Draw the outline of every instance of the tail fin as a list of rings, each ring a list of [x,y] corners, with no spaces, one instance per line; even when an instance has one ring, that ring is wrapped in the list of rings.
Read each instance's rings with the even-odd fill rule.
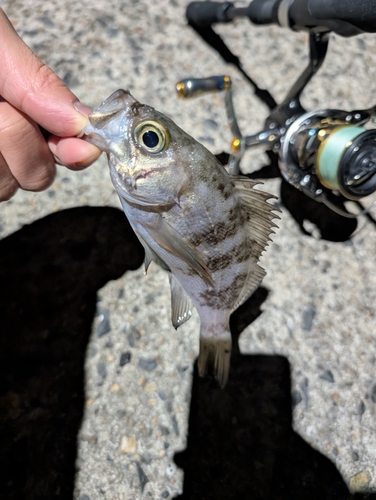
[[[222,338],[200,338],[200,352],[198,360],[198,367],[199,375],[202,376],[209,374],[213,375],[218,381],[221,387],[225,386],[228,379],[230,366],[231,350],[231,336],[229,333],[229,338],[224,339]]]

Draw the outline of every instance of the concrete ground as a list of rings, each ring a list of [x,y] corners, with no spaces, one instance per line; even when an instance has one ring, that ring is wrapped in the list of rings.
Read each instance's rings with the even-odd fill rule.
[[[294,431],[335,465],[351,492],[376,492],[376,389],[375,366],[376,342],[375,309],[376,293],[375,224],[362,215],[351,239],[335,242],[320,238],[318,227],[301,211],[302,224],[313,236],[304,235],[290,211],[279,202],[282,212],[279,228],[261,262],[268,272],[262,286],[269,291],[261,306],[262,313],[239,337],[242,355],[282,355],[290,362]],[[186,447],[194,360],[197,356],[199,324],[197,315],[175,332],[170,323],[170,294],[166,275],[154,265],[145,278],[142,267],[107,283],[99,292],[99,302],[85,363],[85,411],[79,435],[74,498],[78,500],[171,498],[183,491],[183,471],[174,464],[173,455]],[[52,67],[84,103],[95,108],[117,88],[129,88],[137,99],[165,113],[216,154],[229,149],[230,134],[226,125],[222,95],[212,95],[189,101],[178,101],[174,91],[175,82],[183,77],[230,73],[234,79],[235,101],[241,127],[248,135],[260,129],[268,112],[233,69],[227,67],[184,23],[186,0],[137,1],[74,1],[6,0],[2,5],[18,32],[42,60]],[[376,37],[367,35],[347,40],[332,36],[326,62],[303,96],[303,104],[309,108],[361,109],[373,105],[376,93]],[[276,27],[258,28],[245,21],[218,28],[258,84],[280,101],[307,61],[307,36]],[[60,168],[56,181],[47,192],[36,194],[21,192],[12,200],[1,205],[0,236],[4,238],[26,225],[64,209],[83,206],[120,207],[109,177],[104,156],[92,167],[76,174]],[[257,171],[268,159],[259,151],[245,158],[244,171]],[[265,181],[264,189],[279,195],[281,180],[276,178]],[[346,233],[346,222],[335,220],[329,231]]]

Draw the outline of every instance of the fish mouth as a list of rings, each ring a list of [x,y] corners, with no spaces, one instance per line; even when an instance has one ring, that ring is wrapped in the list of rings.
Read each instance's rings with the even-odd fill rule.
[[[91,119],[95,121],[97,117],[101,118],[110,119],[115,113],[121,112],[130,107],[130,105],[137,101],[133,97],[128,90],[119,89],[111,94],[99,107],[90,114]]]
[[[128,173],[122,174],[118,172],[114,166],[110,164],[110,174],[114,187],[119,197],[126,202],[132,205],[138,205],[151,208],[158,209],[176,204],[176,199],[166,200],[163,196],[161,200],[158,196],[151,198],[141,189],[139,191],[136,184],[137,180],[143,180],[157,173],[162,169],[158,168],[151,169],[146,172],[139,173],[135,176]]]
[[[155,168],[144,172],[140,173],[133,177],[135,182],[136,182],[139,180],[143,180],[151,176],[152,176],[158,172],[159,173],[161,173],[161,170],[164,170],[160,168],[157,169]]]
[[[119,121],[137,101],[127,90],[119,89],[111,95],[96,109],[89,114],[87,124],[78,136],[79,137],[95,145],[100,149],[107,153],[111,153],[111,142],[118,137]]]
[[[121,189],[129,192],[129,189],[133,190],[137,190],[137,181],[142,181],[160,172],[161,170],[160,168],[156,168],[146,171],[138,173],[132,172],[133,171],[124,173],[120,172],[114,167],[110,169],[111,177],[115,185]]]
[[[137,180],[147,178],[152,172],[146,172],[135,175],[129,172],[122,173],[117,170],[115,166],[110,164],[110,175],[114,186],[119,196],[126,198],[130,196],[133,197],[137,191]],[[153,169],[154,172],[157,169]]]

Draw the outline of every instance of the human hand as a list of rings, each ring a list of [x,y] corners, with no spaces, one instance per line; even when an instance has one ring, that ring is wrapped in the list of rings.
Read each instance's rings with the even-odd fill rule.
[[[40,191],[48,188],[54,180],[56,171],[55,162],[74,170],[79,170],[88,166],[96,160],[102,152],[94,146],[75,137],[87,123],[87,116],[91,110],[79,102],[77,98],[51,69],[42,63],[17,34],[1,7],[0,10],[0,201],[9,200],[19,188],[31,191]]]

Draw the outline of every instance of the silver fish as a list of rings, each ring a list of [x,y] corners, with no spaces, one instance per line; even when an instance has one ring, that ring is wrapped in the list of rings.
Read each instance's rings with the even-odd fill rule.
[[[193,302],[201,319],[199,367],[200,376],[212,371],[222,386],[226,383],[230,367],[231,338],[229,323],[230,314],[252,294],[266,273],[257,263],[268,242],[273,227],[277,227],[272,221],[275,208],[266,201],[273,196],[253,188],[256,182],[245,178],[232,177],[209,151],[182,130],[171,120],[151,107],[139,103],[128,91],[118,90],[89,116],[89,123],[80,135],[107,153],[111,178],[127,217],[145,250],[145,271],[153,260],[169,273],[171,289],[172,322],[175,329],[190,318]]]

